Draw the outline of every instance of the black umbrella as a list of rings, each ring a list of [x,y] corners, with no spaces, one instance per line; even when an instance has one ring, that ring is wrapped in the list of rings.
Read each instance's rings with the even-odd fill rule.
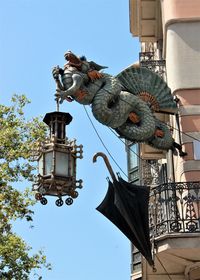
[[[149,235],[148,207],[149,197],[149,188],[145,186],[141,186],[135,185],[125,181],[120,177],[116,178],[107,158],[103,153],[98,153],[93,157],[93,162],[95,162],[98,156],[102,156],[108,168],[112,178],[113,182],[109,181],[108,190],[105,197],[100,205],[96,209],[100,212],[121,230],[130,241],[134,244],[152,267],[154,264],[152,257],[150,240]]]

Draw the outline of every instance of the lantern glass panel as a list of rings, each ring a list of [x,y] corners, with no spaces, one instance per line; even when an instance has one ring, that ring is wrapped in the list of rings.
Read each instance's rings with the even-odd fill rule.
[[[53,151],[49,152],[48,152],[44,154],[44,175],[51,175],[51,174],[53,170]]]
[[[69,154],[67,153],[60,152],[56,151],[56,159],[55,174],[59,176],[70,176],[69,171]]]
[[[43,160],[43,155],[41,155],[38,161],[38,170],[40,175],[43,176],[44,175],[43,172],[43,165],[44,161]]]
[[[70,171],[71,175],[71,176],[75,176],[75,159],[72,155],[71,157],[71,168],[70,169],[71,173]]]

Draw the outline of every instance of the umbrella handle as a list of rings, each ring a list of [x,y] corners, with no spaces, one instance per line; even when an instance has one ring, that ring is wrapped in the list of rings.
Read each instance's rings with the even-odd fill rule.
[[[96,153],[93,157],[93,163],[97,161],[97,157],[101,156],[103,158],[109,172],[113,180],[116,180],[116,178],[113,170],[107,157],[104,153],[100,152]]]

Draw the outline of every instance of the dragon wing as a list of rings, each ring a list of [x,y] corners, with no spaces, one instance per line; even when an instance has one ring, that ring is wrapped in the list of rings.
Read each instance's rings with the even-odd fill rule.
[[[138,67],[139,68],[129,67],[118,74],[116,77],[120,82],[125,89],[126,90],[139,97],[144,101],[147,102],[153,111],[160,112],[172,113],[173,114],[177,112],[177,104],[172,96],[171,91],[166,82],[159,76],[155,73],[146,68]]]
[[[89,64],[92,69],[99,71],[103,69],[108,68],[107,66],[102,66],[92,61],[90,61]]]

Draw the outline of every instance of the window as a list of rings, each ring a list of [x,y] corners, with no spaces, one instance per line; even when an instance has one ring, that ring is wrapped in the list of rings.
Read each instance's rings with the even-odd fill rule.
[[[139,148],[138,144],[130,144],[127,149],[128,159],[128,165],[129,181],[136,183],[139,181]]]
[[[131,273],[135,273],[139,271],[141,271],[141,254],[136,247],[132,244],[131,248],[132,254],[132,258]]]
[[[132,144],[130,143],[127,147],[128,167],[129,181],[135,184],[139,184],[139,144]],[[133,276],[134,274],[134,279],[142,279],[141,276],[141,254],[136,247],[132,244],[131,249],[131,272]]]
[[[134,145],[130,145],[128,149],[128,157],[129,165],[129,169],[134,169],[132,168],[138,167],[138,144],[132,144]]]

